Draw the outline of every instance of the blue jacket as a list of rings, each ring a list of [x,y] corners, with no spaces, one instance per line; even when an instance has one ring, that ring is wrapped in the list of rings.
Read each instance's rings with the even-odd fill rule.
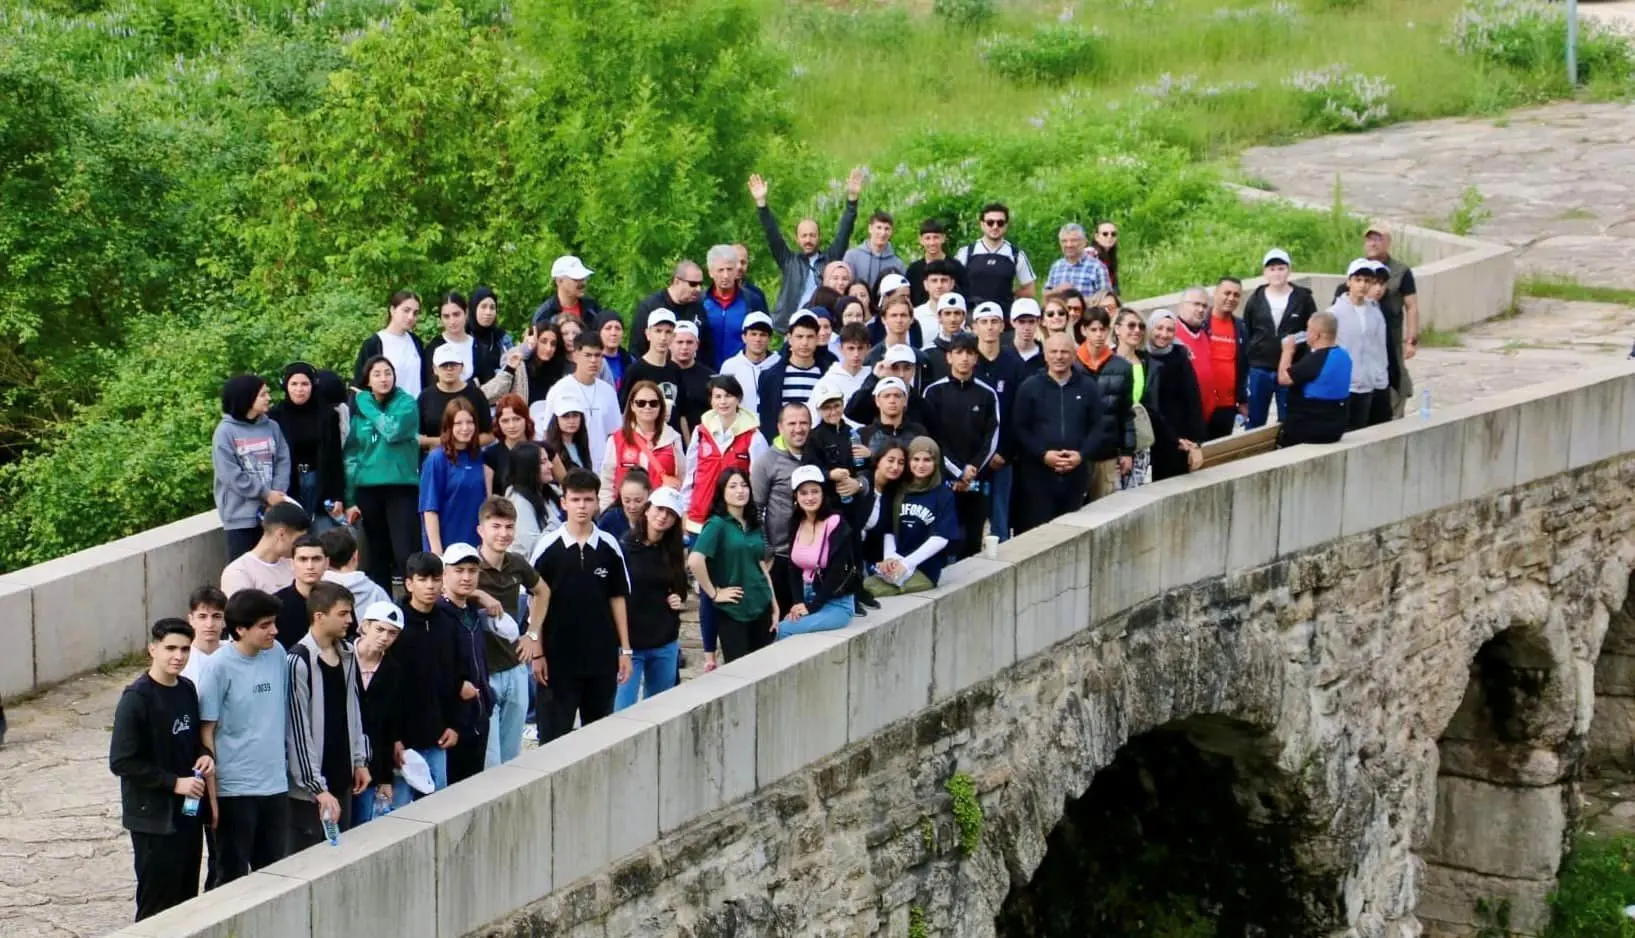
[[[739,289],[728,305],[723,306],[712,290],[706,292],[701,299],[705,314],[704,327],[709,337],[703,344],[711,353],[711,370],[718,373],[723,363],[743,350],[742,323],[750,311],[747,291]]]
[[[1016,394],[1022,382],[1030,373],[1021,359],[1010,346],[1004,346],[997,357],[991,361],[978,354],[975,371],[977,378],[994,390],[999,397],[1000,430],[999,453],[1009,461],[1015,451],[1014,433],[1009,425],[1013,417]]]

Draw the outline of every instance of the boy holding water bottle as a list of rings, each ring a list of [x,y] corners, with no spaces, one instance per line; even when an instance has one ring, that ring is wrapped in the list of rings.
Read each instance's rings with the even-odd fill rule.
[[[181,676],[189,658],[194,632],[185,620],[165,617],[154,624],[148,646],[150,668],[126,688],[116,708],[109,752],[110,770],[121,780],[122,824],[131,834],[137,879],[135,920],[140,921],[194,897],[198,892],[203,840],[205,778],[214,773],[214,759],[201,742],[198,694],[192,681]]]

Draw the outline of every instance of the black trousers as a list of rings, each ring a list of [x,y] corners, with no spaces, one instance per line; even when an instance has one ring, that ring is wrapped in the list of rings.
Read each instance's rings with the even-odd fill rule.
[[[770,575],[774,597],[778,604],[779,609],[786,611],[796,602],[801,601],[804,597],[793,597],[790,593],[790,575],[789,570],[791,561],[787,555],[774,555],[771,566]],[[717,614],[718,622],[720,617],[718,607]]]
[[[448,767],[448,783],[452,785],[471,777],[482,771],[485,763],[488,735],[486,722],[479,730],[464,729],[459,732],[459,739],[456,745],[447,751]]]
[[[717,630],[720,649],[726,661],[733,661],[770,644],[776,636],[771,630],[772,622],[770,607],[752,622],[745,622],[727,615],[717,605],[716,612]]]
[[[961,538],[954,546],[956,560],[980,554],[985,527],[989,514],[989,495],[974,488],[968,491],[954,493],[955,511],[961,527]]]
[[[227,557],[228,563],[253,549],[259,541],[262,533],[258,525],[257,527],[230,529],[224,531],[227,543]]]
[[[385,592],[392,593],[392,577],[401,577],[407,557],[421,548],[421,529],[418,514],[418,489],[414,486],[363,486],[356,489],[356,502],[361,514],[360,522],[366,543],[364,570]]]
[[[618,684],[616,672],[603,675],[559,675],[553,671],[549,673],[549,683],[541,694],[541,744],[573,731],[576,715],[582,725],[587,725],[611,714]],[[451,757],[450,784],[455,780]]]
[[[1043,464],[1030,459],[1019,463],[1012,495],[1012,526],[1017,534],[1048,523],[1055,518],[1082,508],[1086,500],[1089,478],[1089,464],[1082,464],[1070,473],[1058,473]]]
[[[1230,436],[1233,432],[1238,411],[1233,407],[1222,407],[1214,410],[1209,416],[1206,425],[1207,437],[1210,440],[1220,439]]]
[[[1391,393],[1388,388],[1364,393],[1351,393],[1348,404],[1348,428],[1354,430],[1361,429],[1377,424],[1389,422],[1392,418]]]
[[[217,832],[217,844],[222,849],[218,865],[218,885],[224,885],[284,858],[287,854],[290,820],[287,794],[260,796],[240,796],[218,797],[220,816]]]
[[[136,921],[141,921],[195,897],[199,890],[199,874],[203,846],[202,825],[194,818],[178,824],[178,829],[174,834],[162,835],[131,832],[136,880]]]
[[[289,823],[287,853],[291,854],[326,841],[316,801],[288,797]],[[352,827],[352,811],[351,776],[345,778],[341,793],[334,795],[340,807],[339,827],[342,832]]]

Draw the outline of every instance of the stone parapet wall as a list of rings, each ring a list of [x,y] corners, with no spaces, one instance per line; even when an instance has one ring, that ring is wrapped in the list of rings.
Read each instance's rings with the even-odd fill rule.
[[[1437,742],[1459,708],[1475,649],[1517,623],[1548,634],[1562,737],[1530,742],[1536,753],[1570,755],[1592,722],[1594,662],[1612,610],[1623,604],[1635,550],[1635,366],[1620,367],[1357,433],[1336,445],[1279,451],[1118,495],[1001,546],[999,558],[953,564],[938,590],[897,600],[847,630],[795,638],[715,671],[371,824],[118,934],[124,938],[301,938],[517,936],[903,934],[916,907],[937,934],[988,935],[1011,882],[1031,876],[1066,799],[1077,797],[1130,737],[1196,714],[1222,715],[1263,730],[1278,743],[1277,762],[1326,832],[1303,848],[1316,875],[1343,891],[1343,918],[1331,935],[1412,936],[1437,799]],[[953,770],[972,775],[989,819],[976,853],[961,854],[942,785]],[[1530,876],[1552,871],[1558,854],[1514,851]],[[1528,783],[1571,788],[1571,758]]]

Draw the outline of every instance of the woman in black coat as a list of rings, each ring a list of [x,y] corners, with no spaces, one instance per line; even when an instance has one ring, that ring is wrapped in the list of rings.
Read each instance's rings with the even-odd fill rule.
[[[1190,472],[1194,452],[1200,452],[1197,442],[1206,438],[1200,391],[1188,350],[1175,342],[1176,316],[1167,310],[1158,310],[1149,320],[1145,363],[1147,374],[1144,404],[1153,425],[1154,441],[1151,452],[1153,482]]]
[[[320,533],[339,523],[345,496],[345,473],[339,415],[330,396],[334,388],[326,389],[316,369],[310,364],[298,361],[285,366],[282,377],[284,397],[269,410],[269,416],[280,428],[290,449],[291,467],[290,495],[297,500],[313,519],[313,533]]]

